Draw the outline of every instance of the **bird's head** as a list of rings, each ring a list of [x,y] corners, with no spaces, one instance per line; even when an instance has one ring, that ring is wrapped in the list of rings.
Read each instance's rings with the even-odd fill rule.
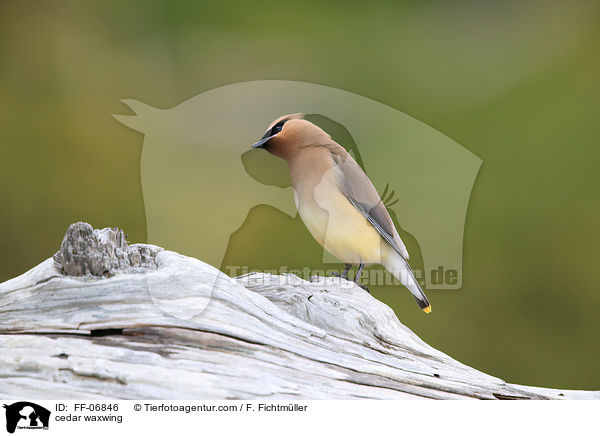
[[[283,115],[270,124],[262,138],[251,147],[254,148],[262,148],[274,155],[288,160],[294,153],[305,147],[310,146],[324,145],[330,140],[330,136],[318,126],[304,119],[302,114]]]

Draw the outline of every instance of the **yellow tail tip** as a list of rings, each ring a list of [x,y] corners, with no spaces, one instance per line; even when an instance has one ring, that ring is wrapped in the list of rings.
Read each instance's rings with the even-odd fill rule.
[[[422,309],[425,313],[431,313],[431,305],[428,306]]]

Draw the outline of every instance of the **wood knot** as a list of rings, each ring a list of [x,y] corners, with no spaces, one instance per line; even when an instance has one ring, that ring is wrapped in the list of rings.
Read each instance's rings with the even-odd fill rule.
[[[69,276],[84,276],[89,275],[99,277],[112,277],[116,272],[139,269],[156,269],[155,257],[156,253],[151,251],[147,246],[139,245],[129,245],[123,230],[116,228],[107,228],[100,230],[95,230],[89,223],[79,222],[70,225],[63,239],[60,250],[54,257],[55,265],[60,272]]]

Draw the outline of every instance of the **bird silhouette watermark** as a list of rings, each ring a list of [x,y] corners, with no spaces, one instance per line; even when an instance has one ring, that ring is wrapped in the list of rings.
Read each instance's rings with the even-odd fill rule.
[[[352,157],[376,187],[383,187],[378,196],[410,253],[410,265],[419,284],[427,291],[460,289],[463,275],[462,254],[464,227],[470,195],[482,160],[442,133],[398,110],[351,92],[312,83],[278,80],[265,80],[231,84],[199,94],[172,108],[160,109],[132,99],[122,100],[135,113],[115,116],[118,121],[144,135],[140,165],[140,172],[147,227],[147,241],[201,260],[221,270],[212,287],[237,275],[232,269],[265,269],[265,265],[273,265],[278,272],[283,264],[303,275],[303,264],[321,263],[323,274],[339,268],[340,260],[311,240],[297,212],[288,167],[275,157],[248,146],[264,133],[264,126],[281,115],[300,112],[332,136]],[[202,312],[211,297],[192,280],[181,285],[198,302],[186,309],[192,314]],[[378,270],[365,268],[360,283],[393,283],[394,277],[377,278]],[[149,282],[149,294],[158,306],[169,312],[168,304]],[[178,307],[175,316],[182,316]]]

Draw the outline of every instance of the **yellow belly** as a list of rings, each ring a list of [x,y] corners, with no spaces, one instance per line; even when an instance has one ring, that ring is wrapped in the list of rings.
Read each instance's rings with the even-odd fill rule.
[[[344,263],[356,264],[363,263],[368,264],[381,262],[381,249],[382,239],[377,231],[359,211],[349,202],[345,196],[337,191],[320,193],[316,190],[314,194],[314,200],[310,198],[306,199],[296,198],[298,210],[303,221],[312,235],[325,249]]]

